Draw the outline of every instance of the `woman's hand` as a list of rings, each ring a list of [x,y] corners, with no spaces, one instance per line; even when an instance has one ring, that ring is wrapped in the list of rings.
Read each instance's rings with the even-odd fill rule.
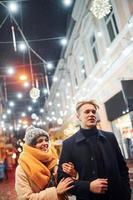
[[[63,172],[64,172],[70,176],[76,178],[77,173],[74,167],[73,163],[69,162],[67,163],[63,163],[62,166]]]
[[[58,168],[57,165],[56,165],[53,170],[54,180],[55,178],[55,185],[57,185],[57,172]]]
[[[68,177],[69,178],[65,178],[61,179],[61,180],[57,186],[57,195],[60,195],[64,193],[70,189],[74,187],[73,186],[72,183],[73,185],[74,181],[72,178]]]

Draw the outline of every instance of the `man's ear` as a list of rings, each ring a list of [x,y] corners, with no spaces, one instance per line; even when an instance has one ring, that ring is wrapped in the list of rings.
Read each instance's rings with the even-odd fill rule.
[[[77,115],[76,115],[79,121],[80,121],[80,116],[78,112]]]

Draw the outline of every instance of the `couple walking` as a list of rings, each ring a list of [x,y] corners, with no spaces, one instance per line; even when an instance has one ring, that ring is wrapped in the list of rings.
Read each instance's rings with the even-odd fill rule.
[[[99,107],[95,102],[90,100],[90,101],[77,102],[76,108],[77,116],[80,122],[80,128],[78,132],[63,142],[63,145],[58,168],[58,185],[54,182],[55,167],[57,163],[57,156],[54,149],[50,146],[48,133],[43,130],[35,127],[30,127],[26,130],[25,141],[22,152],[18,161],[19,164],[16,170],[16,189],[18,197],[18,200],[57,200],[67,199],[67,195],[71,194],[76,196],[77,200],[130,200],[131,194],[128,171],[125,161],[122,155],[116,139],[113,133],[107,132],[97,129],[96,125],[97,123],[97,112]]]

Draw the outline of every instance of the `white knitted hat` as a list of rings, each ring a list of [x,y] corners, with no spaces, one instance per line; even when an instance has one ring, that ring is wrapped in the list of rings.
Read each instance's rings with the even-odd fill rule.
[[[38,128],[35,127],[31,125],[32,126],[29,126],[26,130],[25,139],[25,143],[32,146],[33,145],[35,144],[38,137],[43,136],[47,136],[45,137],[49,138],[49,136],[47,132],[42,129]]]

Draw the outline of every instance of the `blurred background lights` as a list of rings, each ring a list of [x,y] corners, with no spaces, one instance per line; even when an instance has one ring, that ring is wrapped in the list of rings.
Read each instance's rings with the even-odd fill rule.
[[[18,123],[22,123],[22,120],[20,119],[19,118]]]
[[[46,122],[44,120],[43,125],[46,125]]]
[[[37,102],[37,99],[32,99],[32,102],[35,103]]]
[[[12,156],[13,159],[16,159],[16,153],[13,153]]]
[[[68,39],[64,38],[61,40],[61,43],[64,47],[67,43],[67,40]]]
[[[32,111],[32,107],[30,106],[28,106],[28,111]]]
[[[22,93],[18,93],[17,95],[17,99],[18,97],[19,99],[23,97]]]
[[[13,126],[11,126],[10,125],[9,130],[13,130]]]
[[[45,90],[44,88],[43,93],[46,94],[48,93],[46,88]]]
[[[22,75],[18,78],[23,81],[27,80],[27,76],[26,75]]]
[[[11,2],[8,4],[8,8],[10,12],[15,13],[18,11],[18,7],[17,3],[13,2]]]
[[[24,42],[20,42],[18,45],[18,49],[23,52],[25,52],[27,49],[26,44]]]
[[[36,121],[33,121],[32,124],[35,125],[36,125]]]
[[[40,110],[40,113],[43,113],[44,111],[44,109],[42,107]]]
[[[23,111],[21,114],[22,117],[25,117],[26,115],[25,111],[24,113]]]
[[[47,69],[51,70],[52,68],[53,70],[53,64],[49,62],[48,64],[47,62]]]
[[[7,128],[3,127],[3,131],[6,131],[6,129]]]
[[[63,119],[62,118],[58,118],[57,121],[58,124],[61,125],[63,124]]]
[[[15,105],[13,101],[10,101],[9,104],[10,107],[13,107]]]
[[[52,104],[52,102],[49,102],[48,105],[51,106]]]
[[[32,119],[36,119],[37,115],[34,113],[32,113],[31,117]]]
[[[60,93],[58,91],[56,94],[56,97],[59,97],[60,95]]]
[[[8,67],[7,72],[9,75],[13,75],[15,72],[14,68],[12,67]]]
[[[29,82],[24,82],[24,86],[25,88],[29,87],[30,83],[29,85]]]
[[[7,117],[4,113],[2,117],[4,119],[6,119]]]
[[[18,152],[22,152],[22,149],[20,147],[16,150],[18,150]]]
[[[84,57],[82,56],[80,56],[79,59],[80,61],[84,61]]]
[[[23,142],[20,142],[20,146],[23,146]]]
[[[50,114],[55,115],[55,112],[54,111]]]
[[[9,108],[7,111],[7,114],[11,114],[11,110]]]
[[[71,0],[64,0],[64,5],[68,7],[69,6],[71,5],[73,1]]]
[[[55,76],[53,79],[54,82],[57,82],[58,80],[57,76],[56,78]]]

